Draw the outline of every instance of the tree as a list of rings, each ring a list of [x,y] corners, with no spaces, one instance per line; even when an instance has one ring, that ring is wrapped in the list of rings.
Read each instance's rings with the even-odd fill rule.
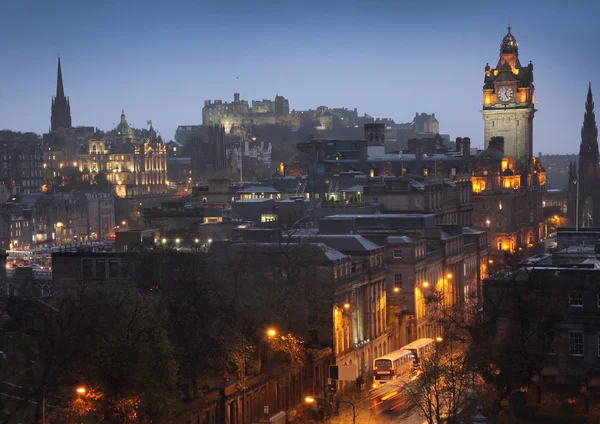
[[[461,410],[466,405],[469,395],[474,389],[474,377],[473,370],[468,366],[465,353],[457,342],[453,340],[438,342],[433,350],[420,359],[417,378],[407,384],[403,392],[414,408],[407,410],[417,409],[422,416],[431,424],[436,424],[444,422],[451,423],[458,423]]]
[[[507,255],[505,262],[509,266],[508,271],[485,280],[482,300],[473,297],[465,303],[449,308],[440,303],[441,296],[435,293],[426,300],[436,313],[438,323],[443,331],[444,339],[458,343],[464,351],[464,363],[477,378],[481,378],[485,384],[486,390],[480,397],[480,402],[485,402],[488,411],[494,420],[501,408],[501,401],[508,398],[514,392],[531,384],[534,377],[539,375],[546,361],[547,354],[551,349],[561,317],[560,302],[555,293],[542,281],[538,277],[533,268],[524,266],[518,255]]]

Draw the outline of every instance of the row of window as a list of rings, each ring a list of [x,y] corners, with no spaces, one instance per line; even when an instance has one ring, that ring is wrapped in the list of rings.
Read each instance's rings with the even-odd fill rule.
[[[585,348],[585,338],[584,333],[580,332],[570,332],[569,335],[569,356],[584,356]],[[600,357],[600,333],[596,335],[597,338],[596,347],[598,357]]]
[[[572,307],[583,307],[584,305],[584,298],[583,293],[579,292],[572,292],[570,293],[569,294],[569,306]],[[598,308],[600,308],[600,294],[597,294],[597,301],[596,303]]]

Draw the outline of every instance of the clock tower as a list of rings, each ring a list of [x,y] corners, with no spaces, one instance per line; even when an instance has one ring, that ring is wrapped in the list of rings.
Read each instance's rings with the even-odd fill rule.
[[[533,119],[536,111],[534,103],[533,66],[531,60],[527,66],[521,66],[518,55],[518,45],[509,25],[508,30],[501,43],[499,60],[495,68],[486,65],[483,92],[484,141],[486,149],[493,137],[504,137],[504,156],[513,159],[528,168],[532,160],[533,148]]]

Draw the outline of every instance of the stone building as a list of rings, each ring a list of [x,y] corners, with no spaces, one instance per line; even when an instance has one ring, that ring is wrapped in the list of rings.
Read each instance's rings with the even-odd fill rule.
[[[226,151],[225,140],[225,128],[221,125],[211,125],[203,125],[201,131],[192,135],[188,142],[191,153],[191,161],[192,181],[197,183],[203,178],[210,177],[214,177],[216,173],[221,173],[229,170]]]
[[[568,234],[564,238],[559,228],[558,235],[560,250],[554,253],[532,258],[523,264],[523,268],[511,273],[496,274],[484,283],[484,298],[488,304],[483,307],[484,313],[494,310],[501,319],[512,316],[515,309],[515,290],[527,290],[527,295],[534,295],[539,304],[558,313],[559,321],[554,340],[544,361],[540,366],[540,375],[528,388],[527,396],[529,402],[556,407],[561,404],[574,406],[574,414],[579,417],[600,413],[600,374],[598,370],[598,362],[600,342],[600,321],[598,311],[600,304],[600,247],[598,241],[600,234],[595,230],[577,232],[573,229],[565,230]],[[587,243],[573,245],[569,243],[576,240]]]
[[[115,223],[115,212],[114,195],[111,193],[85,193],[89,228],[89,237],[91,240],[98,239],[110,239],[114,233]]]
[[[230,103],[219,100],[212,101],[207,99],[202,110],[203,125],[216,125],[223,126],[226,132],[229,133],[233,127],[241,127],[246,125],[279,124],[288,122],[290,112],[289,105],[289,101],[282,96],[276,95],[274,101],[264,99],[261,101],[252,101],[252,106],[250,107],[248,101],[240,99],[240,93],[234,93],[234,101]]]
[[[385,257],[387,275],[386,280],[386,295],[388,307],[388,322],[393,328],[387,350],[393,350],[419,338],[425,337],[434,338],[440,334],[434,323],[433,311],[426,305],[425,298],[433,289],[444,293],[444,306],[461,305],[472,297],[476,298],[480,296],[482,279],[487,275],[488,260],[487,233],[470,228],[453,225],[436,226],[434,214],[411,214],[335,215],[320,219],[319,226],[319,234],[341,234],[348,233],[361,235],[376,244],[386,248]]]
[[[37,193],[41,192],[44,182],[43,153],[41,140],[39,136],[33,133],[23,133],[4,130],[0,132],[0,178],[11,193]]]
[[[457,175],[454,179],[446,179],[438,177],[385,177],[370,179],[363,188],[363,201],[374,205],[381,204],[386,213],[415,213],[434,214],[436,218],[436,224],[454,224],[462,226],[471,226],[473,208],[471,179],[468,174]]]
[[[507,156],[522,161],[527,168],[533,155],[533,120],[535,112],[533,65],[530,60],[528,66],[522,66],[519,59],[517,42],[511,31],[511,26],[501,42],[499,61],[494,69],[486,63],[483,91],[483,110],[485,147],[487,148],[492,137],[501,136],[505,138],[505,151]]]
[[[123,110],[120,122],[111,135],[114,139],[93,139],[89,140],[87,152],[79,155],[78,167],[84,179],[95,180],[100,174],[104,175],[113,188],[115,195],[121,198],[128,198],[151,194],[163,194],[168,192],[167,167],[167,153],[165,145],[160,138],[151,137],[152,128],[146,137],[137,138],[129,125]]]
[[[523,163],[504,155],[504,138],[496,136],[490,140],[489,146],[472,160],[473,210],[473,226],[488,231],[490,246],[497,256],[507,252],[521,251],[534,248],[544,236],[543,213],[543,198],[545,191],[545,170],[536,158],[532,158],[529,169],[523,168]]]

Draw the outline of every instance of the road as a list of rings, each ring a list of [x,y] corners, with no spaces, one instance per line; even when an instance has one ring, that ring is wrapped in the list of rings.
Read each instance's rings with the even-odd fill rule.
[[[421,424],[425,422],[418,414],[411,411],[402,395],[401,386],[389,384],[375,391],[365,393],[361,400],[355,401],[356,409],[356,423],[361,424],[390,424],[394,423],[411,424]],[[340,410],[338,415],[330,418],[329,423],[334,424],[352,424],[352,406],[345,404],[340,404]]]

